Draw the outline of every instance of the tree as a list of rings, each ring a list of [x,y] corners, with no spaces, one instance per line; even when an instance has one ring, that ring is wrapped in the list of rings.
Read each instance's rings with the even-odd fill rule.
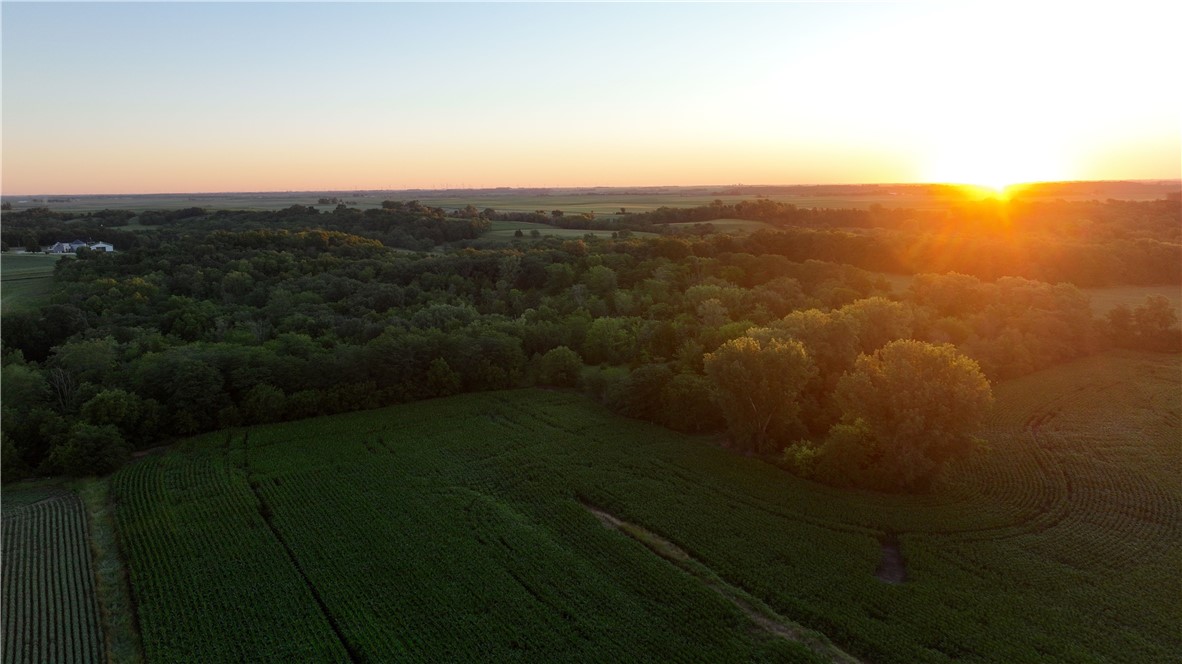
[[[439,397],[451,395],[460,391],[462,382],[460,375],[455,372],[443,358],[435,358],[431,363],[426,374],[426,379],[425,383],[428,397]]]
[[[582,352],[590,365],[603,363],[616,364],[624,363],[632,359],[637,341],[635,325],[631,319],[603,317],[595,319],[587,329]]]
[[[143,401],[139,396],[120,389],[108,389],[99,392],[82,406],[81,415],[88,422],[95,425],[112,425],[118,428],[125,439],[133,438],[138,429],[143,412]]]
[[[282,390],[265,383],[260,383],[253,386],[246,394],[242,402],[242,410],[248,423],[265,423],[277,421],[282,417],[286,409],[286,398]]]
[[[50,461],[52,466],[67,474],[76,476],[105,474],[117,468],[129,458],[130,449],[115,426],[109,425],[97,426],[85,423],[78,423],[71,428],[69,436],[65,444],[57,447],[52,451]]]
[[[622,403],[617,404],[621,413],[629,417],[658,422],[666,420],[664,396],[664,390],[673,377],[673,371],[665,364],[645,364],[630,372],[622,387]]]
[[[1107,313],[1105,318],[1107,322],[1110,339],[1114,344],[1122,346],[1130,345],[1130,341],[1133,335],[1133,312],[1126,303],[1119,303]]]
[[[991,387],[976,362],[947,344],[938,345],[912,340],[894,340],[872,355],[860,355],[854,368],[839,380],[834,398],[842,412],[842,421],[832,428],[818,459],[818,476],[831,483],[892,491],[924,490],[941,468],[950,460],[970,453],[977,444],[973,434],[979,428],[992,401]]]
[[[81,340],[76,338],[53,349],[49,363],[52,368],[59,368],[72,374],[79,380],[104,385],[112,378],[118,368],[119,352],[119,344],[110,336],[102,338]]]
[[[1146,297],[1142,304],[1132,311],[1133,321],[1141,347],[1152,350],[1167,351],[1175,350],[1179,347],[1180,333],[1177,326],[1178,318],[1173,305],[1167,297],[1160,295],[1152,295]]]
[[[0,482],[6,483],[25,478],[29,473],[29,469],[25,464],[11,439],[4,433],[0,431]]]
[[[898,339],[912,338],[914,329],[913,313],[907,306],[899,302],[894,302],[881,297],[872,297],[856,301],[841,308],[839,314],[854,321],[852,326],[857,335],[859,348],[862,353],[871,353],[893,340]]]
[[[583,364],[582,360],[576,352],[565,346],[557,346],[546,353],[541,358],[538,378],[539,384],[568,387],[577,386]]]
[[[664,419],[662,423],[671,428],[680,431],[694,433],[718,430],[725,424],[724,420],[713,395],[713,386],[707,377],[691,373],[681,373],[676,375],[666,384],[662,394]]]
[[[582,277],[582,281],[587,287],[590,292],[601,297],[606,296],[615,291],[617,287],[617,275],[615,271],[605,266],[598,265],[590,268]]]
[[[765,453],[777,451],[789,435],[800,428],[798,396],[817,370],[802,344],[794,340],[769,340],[762,342],[750,335],[728,341],[704,358],[704,369],[717,388],[716,400],[726,419],[731,439],[740,449]]]

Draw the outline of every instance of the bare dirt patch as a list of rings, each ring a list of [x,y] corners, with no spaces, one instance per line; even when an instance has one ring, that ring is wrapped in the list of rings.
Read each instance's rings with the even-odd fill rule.
[[[881,543],[882,547],[882,557],[879,565],[875,573],[876,577],[885,582],[895,584],[900,584],[906,582],[908,578],[906,565],[896,536],[891,535],[884,538]]]

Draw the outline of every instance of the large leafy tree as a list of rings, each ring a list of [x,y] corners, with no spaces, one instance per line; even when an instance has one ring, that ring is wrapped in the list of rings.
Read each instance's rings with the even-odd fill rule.
[[[822,478],[835,483],[891,491],[922,491],[948,460],[967,454],[975,447],[975,436],[992,401],[991,387],[976,362],[947,344],[939,345],[913,340],[896,340],[870,355],[861,355],[854,368],[840,379],[834,397],[842,413],[842,422],[833,427],[820,453],[818,470]]]
[[[743,336],[729,341],[704,357],[704,369],[716,387],[716,398],[726,420],[733,443],[741,449],[766,453],[780,450],[787,436],[800,429],[798,396],[817,371],[804,346],[796,340],[760,340],[752,336]]]

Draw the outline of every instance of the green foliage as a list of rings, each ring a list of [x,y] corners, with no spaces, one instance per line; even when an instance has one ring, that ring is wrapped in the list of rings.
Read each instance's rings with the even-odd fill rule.
[[[1142,348],[1153,350],[1178,352],[1182,347],[1182,331],[1178,326],[1178,317],[1174,307],[1166,297],[1161,295],[1153,295],[1145,298],[1144,302],[1133,310],[1132,314],[1136,333]]]
[[[5,407],[20,410],[26,410],[47,403],[50,398],[50,387],[43,374],[32,367],[21,364],[7,364],[0,371],[0,399]]]
[[[72,427],[65,444],[54,448],[48,462],[53,467],[65,474],[76,476],[105,474],[114,470],[128,460],[130,448],[117,428],[111,425],[95,425],[79,422]]]
[[[704,357],[705,372],[716,385],[715,397],[726,419],[732,442],[741,450],[769,453],[782,449],[785,438],[800,428],[798,396],[817,371],[803,345],[795,340],[782,341],[772,340],[762,342],[753,336],[744,336],[730,341]]]
[[[591,293],[603,297],[608,295],[617,289],[617,276],[614,270],[601,265],[597,265],[589,268],[583,277],[583,282]]]
[[[1127,316],[1127,341],[1093,319],[1086,298],[1073,287],[998,276],[981,264],[963,274],[920,276],[901,302],[884,300],[892,289],[887,280],[851,265],[887,270],[912,240],[923,242],[895,211],[807,210],[759,201],[704,206],[714,220],[724,206],[769,229],[746,236],[656,237],[628,233],[672,221],[673,214],[592,216],[576,205],[557,219],[545,212],[498,212],[458,203],[455,214],[414,201],[375,201],[373,211],[346,204],[327,214],[294,198],[274,212],[196,209],[141,213],[139,222],[156,228],[128,234],[103,225],[126,222],[131,213],[107,210],[83,217],[44,208],[6,214],[3,232],[11,245],[32,234],[44,246],[60,233],[112,240],[120,251],[79,260],[26,256],[24,263],[4,258],[5,293],[14,279],[52,276],[53,304],[4,314],[2,346],[22,353],[26,367],[3,380],[29,389],[5,389],[3,429],[29,470],[38,470],[75,423],[88,421],[81,408],[103,391],[120,390],[139,399],[141,414],[114,425],[135,446],[225,426],[325,414],[468,391],[527,385],[539,368],[527,362],[563,345],[590,363],[627,367],[641,378],[672,362],[673,374],[703,374],[702,356],[751,331],[761,342],[793,340],[801,342],[817,369],[794,400],[798,412],[765,442],[769,452],[803,435],[821,437],[841,417],[832,397],[838,381],[858,357],[900,337],[957,344],[992,380],[1019,376],[1099,350],[1105,342],[1164,350],[1176,348],[1182,336],[1151,309]],[[700,419],[669,416],[667,391],[674,381],[665,374],[662,386],[606,381],[592,390],[618,409],[691,431],[712,430],[718,408],[699,409]],[[495,218],[499,232],[536,225],[563,235],[486,251],[473,242]],[[1145,223],[1144,264],[1155,274],[1171,254],[1165,225]],[[1157,218],[1173,211],[1154,205],[1124,207],[1114,204],[1094,208]],[[894,228],[898,234],[848,233],[828,225],[866,222]],[[687,399],[698,399],[710,391],[689,378],[677,380]],[[927,269],[946,269],[973,256],[954,256]]]
[[[432,397],[453,395],[461,390],[461,376],[453,371],[445,359],[437,358],[431,362],[426,375],[426,387],[428,395]]]
[[[86,516],[77,495],[63,491],[5,490],[3,513],[3,610],[0,615],[4,637],[3,660],[6,664],[20,662],[99,662],[105,660],[104,641],[96,599],[90,549],[88,545]],[[32,494],[26,502],[21,493]]]
[[[105,478],[78,482],[77,491],[86,513],[90,548],[93,555],[93,567],[96,593],[99,604],[108,661],[130,664],[140,664],[143,660],[142,647],[136,623],[136,612],[132,601],[125,567],[121,558],[114,519],[114,506],[111,501],[108,482]]]
[[[0,432],[0,482],[6,484],[29,476],[30,472],[15,445],[6,432]]]
[[[975,437],[993,400],[990,386],[977,365],[950,345],[937,345],[911,340],[893,341],[871,355],[861,355],[852,371],[841,378],[834,397],[842,412],[842,424],[835,426],[824,446],[818,472],[829,482],[886,490],[917,490],[926,488],[945,463],[970,453],[974,447]]]
[[[634,354],[637,338],[635,321],[629,319],[613,317],[595,318],[587,330],[582,354],[589,364],[620,364],[625,362]]]
[[[540,390],[466,395],[367,412],[204,436],[130,466],[111,479],[149,661],[332,660],[348,657],[323,615],[335,621],[357,660],[430,659],[445,651],[460,660],[777,661],[790,656],[720,595],[626,534],[603,527],[582,505],[588,503],[674,542],[695,562],[790,619],[821,632],[858,658],[883,664],[962,661],[1169,661],[1178,649],[1177,559],[1180,492],[1175,459],[1179,410],[1178,357],[1125,353],[1100,356],[1001,385],[985,432],[993,453],[952,461],[930,493],[920,496],[843,491],[793,477],[772,466],[635,420],[615,418],[574,394]],[[895,532],[911,581],[893,586],[874,577],[886,534]],[[285,634],[276,641],[260,623]]]
[[[672,370],[664,364],[649,364],[637,368],[629,372],[628,377],[623,381],[616,410],[625,416],[663,423],[672,419],[666,411],[665,389],[674,376]]]
[[[575,387],[578,383],[583,364],[579,354],[565,346],[559,346],[546,352],[541,358],[539,365],[538,380],[540,384],[564,387]]]
[[[243,415],[249,423],[264,423],[273,422],[281,419],[286,407],[286,399],[284,393],[276,387],[261,383],[252,387],[244,397],[241,408]]]
[[[169,456],[146,459],[111,478],[111,489],[117,507],[115,517],[136,605],[146,661],[267,662],[314,661],[347,661],[347,655],[280,540],[270,530],[244,475],[221,459]],[[167,492],[161,482],[185,486],[182,493]]]
[[[719,430],[725,425],[725,420],[715,398],[713,385],[709,379],[701,375],[690,373],[681,373],[672,377],[665,386],[662,392],[663,414],[659,422],[674,430],[689,433],[700,433]]]
[[[159,405],[154,401],[141,399],[138,395],[118,389],[101,390],[81,407],[81,416],[86,422],[96,425],[111,425],[116,426],[125,440],[134,443],[139,443],[151,440],[159,423]]]

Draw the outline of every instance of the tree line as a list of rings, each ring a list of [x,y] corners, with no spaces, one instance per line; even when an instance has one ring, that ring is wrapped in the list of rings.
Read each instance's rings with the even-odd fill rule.
[[[387,245],[392,228],[448,224],[449,217],[404,202],[375,211],[320,214],[313,209],[192,215],[189,222],[148,234],[128,250],[58,261],[52,302],[38,311],[5,316],[3,328],[3,464],[5,480],[32,473],[102,473],[122,463],[131,451],[177,436],[233,426],[300,418],[463,392],[538,384],[581,388],[619,412],[689,432],[725,431],[735,449],[782,460],[795,471],[827,481],[901,490],[921,489],[951,452],[971,447],[964,431],[949,433],[949,443],[888,472],[883,453],[900,436],[887,421],[857,409],[882,385],[947,364],[969,385],[1017,376],[1115,345],[1177,350],[1177,320],[1167,302],[1153,301],[1097,318],[1077,287],[1010,277],[989,281],[962,274],[921,275],[900,295],[880,275],[829,258],[822,243],[782,246],[780,253],[757,241],[720,235],[700,238],[542,239],[494,249],[459,248],[439,254],[409,253]],[[750,420],[735,397],[758,394],[780,407]],[[753,384],[758,367],[784,370]],[[951,394],[977,394],[949,377]]]

